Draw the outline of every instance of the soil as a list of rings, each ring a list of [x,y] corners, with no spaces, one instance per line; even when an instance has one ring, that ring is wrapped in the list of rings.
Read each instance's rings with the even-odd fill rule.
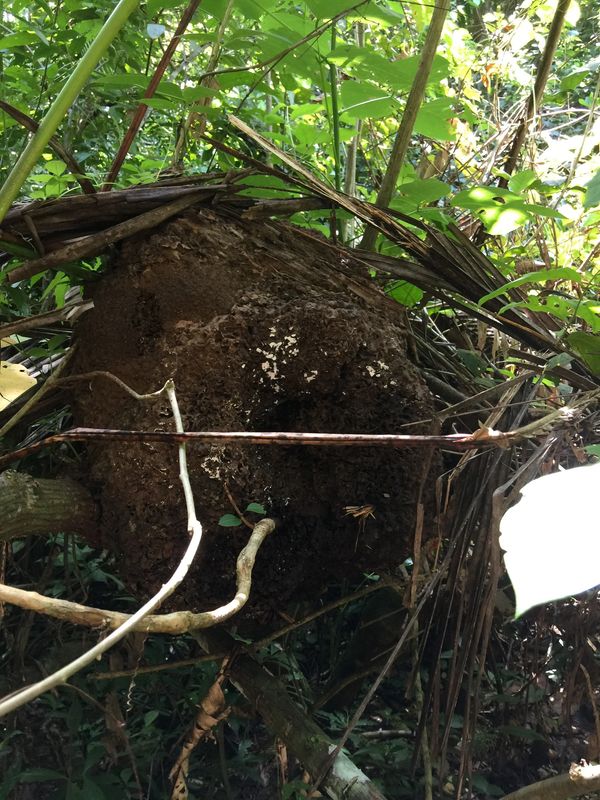
[[[407,336],[401,308],[382,295],[361,267],[316,236],[282,222],[253,222],[212,209],[196,209],[144,236],[127,241],[116,255],[110,270],[91,292],[95,307],[79,322],[73,372],[109,370],[141,393],[156,391],[172,376],[186,430],[347,432],[365,433],[428,432],[433,405],[428,389],[407,355]],[[249,536],[247,527],[219,527],[220,516],[234,511],[224,489],[225,480],[242,511],[251,502],[262,504],[279,526],[258,553],[250,607],[254,614],[281,607],[291,599],[315,598],[326,584],[365,571],[389,570],[411,554],[417,495],[426,453],[422,450],[359,447],[197,446],[188,449],[191,478],[204,535],[199,556],[172,605],[201,611],[229,600],[234,592],[235,559]],[[179,480],[176,447],[142,443],[89,445],[85,480],[97,497],[102,515],[98,544],[116,551],[121,575],[132,593],[145,598],[165,581],[179,560],[187,541],[186,512]],[[172,413],[166,398],[142,405],[106,379],[77,383],[73,399],[75,425],[173,431]],[[346,507],[373,505],[373,514],[362,521],[345,512]]]

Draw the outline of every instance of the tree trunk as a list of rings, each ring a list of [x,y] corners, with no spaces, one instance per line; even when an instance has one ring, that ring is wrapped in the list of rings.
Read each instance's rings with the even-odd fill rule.
[[[229,678],[259,713],[272,733],[283,741],[290,750],[302,763],[305,769],[313,776],[318,774],[336,745],[290,698],[281,682],[246,654],[234,658],[228,670]],[[340,753],[321,784],[321,790],[334,800],[385,800],[384,796],[365,774],[344,754]],[[235,649],[237,643],[221,630],[194,631],[193,636],[207,652],[221,652]]]
[[[6,471],[0,475],[0,541],[8,541],[14,538],[37,534],[52,534],[64,532],[83,534],[88,538],[95,533],[97,522],[97,508],[89,492],[77,483],[69,479],[36,479],[26,474],[13,471]]]

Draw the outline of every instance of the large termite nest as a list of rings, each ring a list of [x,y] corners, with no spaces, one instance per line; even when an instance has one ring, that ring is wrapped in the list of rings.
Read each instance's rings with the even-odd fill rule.
[[[95,307],[79,323],[73,373],[108,370],[141,393],[155,391],[172,376],[186,430],[390,433],[427,432],[427,423],[404,427],[431,417],[432,405],[427,387],[407,357],[405,329],[400,308],[379,294],[367,275],[319,238],[280,222],[252,222],[204,209],[192,211],[148,235],[127,241],[92,294]],[[287,599],[313,597],[328,583],[368,570],[391,569],[411,554],[418,491],[425,455],[421,450],[364,447],[192,446],[188,450],[191,480],[204,535],[199,556],[178,595],[176,606],[202,610],[230,599],[235,588],[235,559],[249,536],[249,529],[218,526],[220,516],[234,511],[224,489],[225,481],[242,511],[251,502],[262,504],[279,526],[259,552],[253,580],[252,608],[280,607]],[[88,445],[86,480],[99,502],[101,521],[98,544],[116,551],[118,567],[128,587],[142,597],[157,589],[178,562],[187,543],[186,510],[178,474],[176,447],[143,442],[102,444]],[[142,404],[105,379],[77,383],[73,392],[75,424],[91,427],[154,430],[174,430],[168,399]],[[358,518],[347,512],[349,507],[373,506],[372,516]]]

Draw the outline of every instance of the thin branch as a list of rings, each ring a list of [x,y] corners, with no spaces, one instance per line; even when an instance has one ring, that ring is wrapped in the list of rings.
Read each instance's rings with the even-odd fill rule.
[[[131,631],[149,614],[161,605],[176,589],[185,577],[196,554],[202,537],[202,526],[196,517],[191,487],[187,469],[185,443],[179,444],[180,479],[183,487],[188,515],[188,531],[191,538],[187,549],[169,581],[148,601],[120,627],[75,660],[40,681],[14,693],[0,703],[0,716],[4,716],[51,689],[64,683],[80,670],[100,657],[109,649]],[[164,388],[172,407],[176,427],[179,432],[183,431],[181,418],[175,394],[173,382],[168,380]]]
[[[248,646],[248,652],[255,653],[274,641],[328,613],[355,600],[360,599],[375,591],[379,590],[385,587],[394,585],[394,581],[384,577],[378,583],[370,585],[362,589],[338,599],[305,616],[300,619],[281,628]],[[150,665],[129,670],[123,670],[95,673],[92,677],[96,680],[104,680],[119,677],[127,677],[135,675],[151,674],[165,670],[189,667],[203,662],[217,660],[226,656],[225,652],[220,654],[199,656],[194,658],[184,659],[163,664]]]
[[[52,136],[48,142],[48,146],[55,154],[60,159],[65,162],[70,171],[80,185],[83,192],[87,194],[95,194],[96,190],[93,184],[85,175],[84,169],[81,167],[73,155],[67,150],[56,136]],[[7,102],[0,100],[0,108],[8,114],[27,130],[33,133],[37,132],[39,125],[34,119],[24,112],[16,108]]]
[[[526,113],[515,134],[507,160],[503,167],[503,171],[511,175],[516,167],[518,156],[525,139],[529,125],[541,103],[546,85],[549,77],[554,57],[569,6],[571,0],[559,0],[550,28],[546,42],[545,48],[536,71],[536,78],[533,91],[529,99]],[[509,181],[505,178],[501,178],[498,186],[507,187]]]
[[[161,81],[165,71],[173,56],[183,34],[200,4],[201,0],[191,0],[184,11],[176,29],[159,62],[144,94],[145,99],[152,98]],[[110,190],[119,172],[127,154],[148,110],[148,105],[142,102],[138,105],[109,171],[106,176],[101,191],[105,192]]]
[[[268,535],[275,530],[275,521],[267,518],[259,521],[254,527],[248,542],[239,554],[236,567],[237,579],[235,596],[230,602],[214,610],[197,613],[182,611],[165,614],[146,615],[130,629],[152,633],[164,633],[175,635],[186,633],[192,630],[207,628],[223,622],[235,615],[246,603],[250,593],[252,572],[258,550]],[[0,584],[0,602],[9,603],[34,612],[76,624],[115,630],[127,623],[134,615],[86,606],[73,602],[44,596],[32,591],[28,591]]]
[[[559,408],[542,417],[512,431],[504,432],[482,427],[473,434],[463,433],[440,435],[385,434],[340,434],[289,432],[179,432],[103,429],[78,427],[59,434],[53,435],[33,444],[19,449],[0,457],[0,469],[15,461],[39,451],[48,446],[73,441],[121,441],[126,442],[147,441],[160,443],[237,444],[297,446],[370,446],[404,448],[428,446],[438,446],[455,450],[468,450],[492,446],[507,447],[522,440],[545,433],[549,426],[569,420],[574,411],[596,400],[600,395],[599,389],[587,393],[569,406]]]
[[[556,776],[530,785],[504,796],[500,800],[566,800],[584,795],[587,795],[600,789],[600,765],[582,765],[572,764],[568,773]]]
[[[43,257],[26,262],[5,273],[5,279],[11,283],[18,282],[51,268],[55,269],[65,263],[100,254],[110,245],[147,229],[151,229],[196,203],[205,190],[201,188],[194,188],[186,195],[172,202],[124,221],[99,232],[71,242]]]
[[[93,301],[88,301],[76,300],[56,309],[31,316],[18,318],[11,322],[0,325],[0,338],[5,338],[16,333],[47,326],[62,322],[72,322],[76,319],[83,313],[93,307]]]

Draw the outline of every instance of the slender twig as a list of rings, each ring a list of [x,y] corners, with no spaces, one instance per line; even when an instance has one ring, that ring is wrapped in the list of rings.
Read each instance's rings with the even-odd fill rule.
[[[165,71],[173,56],[183,34],[202,0],[191,0],[184,11],[176,29],[159,62],[144,94],[145,99],[152,98],[161,81]],[[138,106],[123,139],[118,151],[106,176],[101,191],[105,192],[110,190],[118,174],[136,134],[140,127],[148,110],[148,105],[142,101]]]
[[[258,550],[268,535],[275,530],[275,521],[266,518],[259,521],[254,527],[249,540],[238,556],[236,567],[236,594],[230,602],[214,610],[196,613],[184,611],[153,615],[148,613],[134,624],[133,629],[153,633],[165,633],[176,635],[222,623],[236,614],[246,604],[250,593],[252,572]],[[34,592],[0,584],[0,601],[10,603],[35,612],[77,624],[82,624],[92,627],[101,627],[115,630],[129,622],[133,615],[86,606],[69,601],[47,597]]]
[[[436,446],[461,451],[493,446],[506,447],[527,438],[543,434],[549,426],[569,420],[574,407],[564,406],[515,430],[504,432],[482,427],[473,434],[464,433],[441,435],[380,434],[338,434],[283,432],[180,432],[77,428],[54,435],[0,457],[0,470],[15,461],[30,455],[52,445],[76,441],[113,441],[132,442],[141,441],[163,443],[231,444],[297,446],[368,446],[406,448]],[[585,403],[593,402],[600,395],[600,390],[588,392]]]
[[[94,194],[96,190],[93,184],[85,175],[84,169],[81,167],[73,155],[63,145],[57,137],[53,136],[48,142],[48,146],[55,154],[59,159],[63,160],[81,187],[82,191],[87,194]],[[20,124],[29,131],[33,133],[37,132],[39,125],[34,119],[24,112],[16,108],[7,102],[0,100],[0,108],[8,114]]]
[[[190,542],[178,566],[171,577],[152,598],[148,601],[122,625],[93,647],[79,657],[39,682],[17,691],[0,703],[0,716],[4,716],[48,691],[64,683],[80,670],[100,657],[109,649],[135,628],[145,617],[161,605],[176,589],[185,577],[196,554],[202,537],[202,527],[196,516],[194,501],[187,468],[185,443],[179,443],[180,480],[183,488],[188,516],[187,526],[190,537]],[[170,379],[165,385],[164,389],[170,401],[177,432],[183,432],[182,422],[173,383]]]
[[[338,599],[305,616],[300,619],[281,628],[248,646],[248,650],[253,653],[259,651],[272,642],[287,635],[291,632],[338,608],[365,596],[384,587],[394,585],[394,581],[385,578],[362,589]],[[118,677],[128,677],[132,675],[152,674],[161,671],[188,667],[203,662],[217,660],[224,657],[225,653],[217,653],[172,662],[163,664],[151,665],[134,669],[95,673],[93,677],[97,680],[105,680]]]

